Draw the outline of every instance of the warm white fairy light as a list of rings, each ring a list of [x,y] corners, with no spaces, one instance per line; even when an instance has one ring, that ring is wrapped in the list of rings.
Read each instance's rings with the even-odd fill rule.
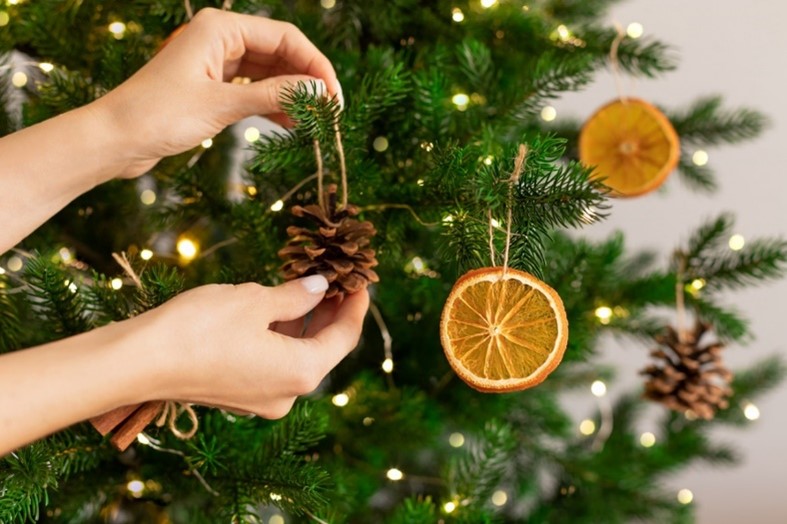
[[[6,272],[6,271],[1,265],[0,267],[0,275],[4,275]]]
[[[699,291],[705,287],[706,283],[705,279],[699,278],[693,280],[690,285],[693,290],[698,291]]]
[[[640,435],[640,443],[643,447],[648,448],[652,447],[656,443],[656,439],[655,435],[651,432],[645,432]]]
[[[116,21],[109,24],[108,29],[116,39],[122,39],[126,31],[126,24],[120,21]]]
[[[571,38],[571,34],[569,30],[565,25],[561,24],[556,28],[557,35],[560,40],[565,42]]]
[[[425,182],[424,179],[418,179],[416,182],[418,186],[423,187]]]
[[[613,312],[611,308],[606,306],[602,306],[595,309],[595,315],[599,320],[603,324],[607,324],[610,322]]]
[[[330,9],[334,8],[336,4],[336,0],[322,0],[320,1],[321,7],[322,7],[327,10]]]
[[[22,259],[19,256],[13,255],[8,260],[6,265],[8,270],[12,272],[16,272],[22,269],[24,264]]]
[[[9,14],[5,11],[0,11],[0,27],[2,27],[6,26],[10,22],[10,18]]]
[[[743,236],[739,234],[735,234],[730,237],[728,244],[731,250],[735,251],[739,251],[743,248],[745,244],[745,240]]]
[[[685,488],[678,491],[677,495],[677,499],[680,503],[685,505],[690,504],[693,500],[694,496],[692,491]]]
[[[114,290],[119,290],[123,287],[123,283],[122,279],[118,278],[113,278],[110,283],[111,288]]]
[[[597,397],[601,397],[605,395],[607,391],[606,385],[602,380],[597,380],[592,383],[591,387],[591,391],[593,395]]]
[[[760,418],[760,411],[758,407],[752,403],[748,403],[744,406],[743,411],[744,415],[748,420],[752,421],[756,420]]]
[[[435,145],[431,142],[427,142],[425,141],[420,144],[420,147],[426,151],[426,152],[430,152],[433,150],[434,146]]]
[[[20,71],[13,74],[11,80],[13,86],[19,88],[26,86],[28,82],[28,76],[23,72]]]
[[[136,438],[137,442],[144,445],[149,445],[150,441],[147,436],[143,433],[139,433]]]
[[[644,28],[642,24],[637,22],[631,22],[627,27],[626,33],[629,37],[633,39],[637,39],[641,37],[644,32]]]
[[[586,419],[581,422],[579,426],[579,430],[582,435],[588,436],[594,433],[596,429],[596,425],[594,421],[589,419]]]
[[[178,240],[176,246],[177,251],[183,261],[188,262],[194,259],[199,251],[199,246],[195,240],[184,236],[181,236]]]
[[[483,163],[486,165],[490,165],[493,163],[494,159],[495,158],[491,155],[488,155],[488,156],[484,158]]]
[[[273,203],[270,207],[271,211],[276,212],[277,212],[281,211],[284,207],[284,202],[281,200],[277,200],[277,201]]]
[[[709,156],[707,152],[703,150],[698,150],[693,153],[692,157],[692,161],[695,165],[700,166],[705,166],[709,161]]]
[[[492,218],[490,221],[491,224],[493,228],[497,228],[500,227],[500,222],[496,219]]]
[[[77,285],[75,283],[71,282],[68,284],[68,288],[70,292],[74,294],[77,293],[78,289]]]
[[[452,96],[452,101],[453,103],[459,111],[465,111],[469,104],[470,98],[467,94],[463,93],[458,93]]]
[[[550,122],[555,120],[557,116],[557,110],[552,106],[548,105],[541,109],[540,115],[542,120],[546,122]]]
[[[270,493],[269,496],[271,500],[278,501],[282,500],[282,495],[277,493]]]
[[[256,187],[252,185],[248,185],[250,186],[246,186],[245,190],[248,195],[252,197],[256,196],[258,193],[258,191]]]
[[[207,138],[201,142],[201,146],[205,149],[212,147],[213,143],[213,139],[211,138]]]
[[[58,252],[58,254],[64,263],[68,263],[73,260],[73,255],[69,249],[65,247],[62,247]]]
[[[462,447],[465,442],[465,438],[463,434],[458,432],[453,432],[449,437],[449,443],[452,447],[457,448]]]
[[[457,8],[453,8],[452,13],[452,20],[455,22],[459,23],[465,20],[465,16],[461,9]]]
[[[386,358],[383,362],[381,366],[383,371],[386,373],[392,373],[392,372],[394,368],[394,364],[393,359],[389,358]]]
[[[506,492],[502,490],[498,490],[493,493],[491,499],[492,503],[496,506],[500,507],[506,504],[508,500],[508,496]]]
[[[447,215],[442,218],[442,222],[446,224],[449,224],[453,222],[454,218],[451,214]]]
[[[456,509],[457,505],[455,502],[451,501],[447,502],[443,505],[443,510],[447,513],[451,513]]]
[[[43,72],[48,73],[54,70],[54,66],[52,63],[46,62],[42,62],[38,64],[38,66]]]
[[[389,142],[387,138],[383,136],[378,136],[373,142],[373,147],[375,151],[379,152],[383,152],[387,150],[389,146]]]
[[[247,128],[244,132],[244,137],[247,142],[252,143],[258,141],[261,135],[260,130],[257,128],[252,126]]]
[[[400,470],[396,468],[390,468],[386,473],[387,478],[393,481],[399,481],[403,479],[404,475],[404,473]]]
[[[490,8],[496,4],[498,0],[480,0],[480,3],[483,8]]]
[[[342,407],[346,406],[349,402],[349,396],[345,393],[340,393],[332,396],[332,403],[338,407]]]
[[[146,261],[152,259],[154,253],[151,250],[147,249],[143,249],[140,253],[140,258],[141,258]]]
[[[22,0],[8,0],[8,4],[11,5],[17,5]]]
[[[274,515],[269,519],[268,524],[285,524],[285,520],[283,516],[276,514],[278,515]]]
[[[127,489],[133,496],[138,497],[142,494],[145,488],[145,484],[140,480],[132,480],[127,483]]]
[[[424,260],[417,256],[411,260],[411,264],[413,268],[413,270],[417,273],[421,273],[425,270],[425,265]]]
[[[140,195],[140,201],[145,205],[151,205],[155,203],[157,198],[156,194],[153,190],[147,189],[142,191]]]

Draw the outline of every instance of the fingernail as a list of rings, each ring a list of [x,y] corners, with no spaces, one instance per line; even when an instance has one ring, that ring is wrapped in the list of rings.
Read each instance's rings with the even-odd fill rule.
[[[302,284],[309,294],[319,294],[324,292],[329,288],[329,284],[326,278],[322,275],[314,275],[300,279],[301,284]]]
[[[306,89],[307,93],[314,95],[316,97],[321,97],[325,96],[327,92],[327,88],[325,82],[320,79],[314,79],[306,82]]]

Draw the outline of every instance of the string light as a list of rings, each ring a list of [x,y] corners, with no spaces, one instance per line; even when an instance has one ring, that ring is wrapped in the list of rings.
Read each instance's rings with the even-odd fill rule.
[[[694,496],[691,490],[685,488],[678,491],[677,499],[680,503],[685,505],[690,504],[693,500]]]
[[[139,480],[133,480],[127,483],[127,487],[128,491],[135,497],[140,497],[144,490],[145,486],[143,482]]]
[[[730,237],[728,244],[731,250],[735,251],[739,251],[743,248],[745,244],[745,240],[743,236],[739,234],[735,234]]]
[[[284,202],[281,200],[277,200],[277,201],[273,203],[270,207],[271,211],[277,212],[281,211],[284,207]]]
[[[336,4],[336,0],[321,0],[320,4],[324,9],[328,10],[334,8]]]
[[[17,272],[21,270],[24,264],[22,259],[15,255],[9,258],[7,262],[7,269],[13,272]]]
[[[392,359],[390,358],[386,358],[383,362],[381,368],[382,366],[382,370],[386,373],[392,373],[392,372],[394,368],[394,363]]]
[[[70,292],[74,294],[77,293],[78,289],[77,285],[75,283],[68,281],[66,281],[66,284]]]
[[[245,189],[248,195],[252,197],[256,196],[258,193],[258,191],[256,187],[252,185],[248,185]]]
[[[151,259],[152,259],[153,255],[152,251],[148,249],[144,249],[140,252],[140,256],[143,260],[147,261]]]
[[[607,390],[606,386],[604,382],[600,380],[597,380],[592,383],[591,387],[591,391],[593,395],[597,397],[601,397],[605,395]]]
[[[182,261],[189,262],[193,260],[197,255],[199,251],[199,247],[198,243],[190,238],[183,236],[178,239],[176,246],[177,251],[180,256]]]
[[[469,104],[470,99],[468,95],[464,93],[456,93],[452,98],[453,103],[459,111],[465,111]]]
[[[690,285],[692,289],[696,291],[700,291],[706,284],[706,280],[699,278],[693,280]]]
[[[378,136],[373,142],[373,147],[375,151],[379,152],[383,152],[387,150],[389,146],[389,143],[387,138],[383,136]]]
[[[460,23],[464,21],[465,17],[461,9],[457,8],[453,8],[452,13],[452,20],[455,22]]]
[[[42,62],[38,64],[38,66],[43,72],[48,73],[54,70],[54,66],[52,63],[46,62]]]
[[[416,183],[417,183],[417,185],[421,187],[423,186],[425,182],[424,179],[418,179]]]
[[[374,423],[375,419],[371,417],[364,417],[364,419],[362,421],[363,425],[367,427],[372,425]]]
[[[432,151],[435,145],[431,142],[422,142],[420,145],[421,148],[428,152]]]
[[[0,266],[0,275],[4,275],[6,272],[4,268]]]
[[[269,519],[268,524],[285,524],[285,520],[283,516],[276,514],[278,515],[274,515]]]
[[[3,27],[9,24],[10,18],[9,14],[5,11],[0,11],[0,27]]]
[[[606,306],[600,306],[595,311],[595,316],[599,319],[600,323],[605,324],[609,324],[613,313],[612,309]]]
[[[656,442],[656,438],[654,434],[650,432],[643,432],[640,437],[640,443],[643,447],[648,448],[652,447]]]
[[[252,126],[247,128],[244,132],[244,137],[247,142],[252,143],[258,141],[261,135],[260,130],[257,128]]]
[[[141,202],[145,205],[151,205],[156,202],[157,197],[155,191],[147,189],[141,192],[140,197]]]
[[[570,39],[571,35],[570,31],[569,30],[565,25],[562,24],[557,27],[556,31],[559,39],[564,42]]]
[[[497,228],[500,227],[500,222],[496,219],[492,218],[490,221],[493,228]]]
[[[637,39],[641,37],[644,33],[644,29],[643,25],[637,22],[631,22],[627,27],[626,33],[629,37],[633,39]]]
[[[507,503],[508,497],[506,492],[502,490],[498,490],[493,493],[491,500],[494,505],[499,507],[504,505]]]
[[[27,75],[23,72],[20,71],[13,74],[11,79],[12,85],[18,88],[22,88],[27,84],[28,80]]]
[[[213,140],[211,138],[207,138],[209,139],[206,139],[201,142],[201,146],[205,149],[211,148],[213,144]]]
[[[698,150],[693,153],[692,157],[692,161],[695,165],[700,166],[705,166],[709,161],[709,156],[707,152],[703,150]]]
[[[278,501],[282,500],[282,495],[281,495],[277,493],[270,493],[269,496],[271,500]]]
[[[123,287],[123,283],[122,279],[118,278],[113,278],[110,283],[111,288],[114,290],[119,290]]]
[[[464,434],[457,432],[453,432],[449,437],[449,443],[452,447],[457,448],[464,446],[465,439]]]
[[[486,165],[491,165],[493,162],[494,158],[492,155],[488,155],[488,156],[484,158],[483,163]]]
[[[150,445],[150,441],[147,436],[143,433],[139,433],[136,438],[136,439],[140,444],[145,445]]]
[[[555,120],[557,116],[557,110],[552,106],[548,105],[541,109],[540,115],[542,120],[546,122],[550,122]]]
[[[492,7],[493,6],[497,3],[497,0],[481,0],[480,2],[482,7],[487,9]]]
[[[587,436],[592,435],[595,431],[596,427],[595,422],[589,419],[585,419],[580,423],[579,430],[581,434]]]
[[[454,218],[453,216],[449,214],[443,217],[442,222],[446,224],[449,224],[453,222]]]
[[[61,259],[64,263],[69,263],[73,258],[73,256],[71,252],[68,248],[64,247],[58,251],[58,254]]]
[[[457,506],[455,502],[450,501],[446,503],[445,503],[443,507],[443,510],[447,513],[451,513],[455,510]]]
[[[109,24],[108,29],[111,34],[117,39],[122,39],[126,31],[126,26],[123,22],[117,21]]]
[[[333,404],[338,407],[342,407],[346,406],[349,402],[349,396],[345,393],[340,393],[333,396],[332,401]]]
[[[402,471],[396,468],[392,468],[388,470],[386,474],[387,478],[393,481],[399,481],[403,479],[404,475]]]
[[[759,419],[760,415],[760,411],[757,406],[751,403],[747,403],[744,407],[743,411],[744,415],[748,420],[753,421]]]

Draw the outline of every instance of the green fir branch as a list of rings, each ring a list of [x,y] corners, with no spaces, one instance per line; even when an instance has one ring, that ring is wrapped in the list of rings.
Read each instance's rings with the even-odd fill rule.
[[[431,497],[409,497],[400,503],[388,522],[390,524],[434,524],[438,519],[438,513],[434,503]]]
[[[703,146],[711,146],[725,144],[734,144],[753,139],[759,136],[769,126],[769,121],[765,115],[755,110],[744,108],[729,110],[722,108],[723,98],[717,95],[699,99],[686,109],[669,114],[669,118],[683,142],[689,144]]]
[[[9,286],[9,282],[7,278],[0,276],[0,354],[19,349],[23,334],[23,325],[21,320],[16,302],[13,296],[2,291]]]
[[[161,263],[157,263],[147,268],[139,274],[142,286],[137,288],[134,296],[134,300],[139,313],[152,309],[166,302],[178,294],[184,289],[185,283],[183,275],[180,274],[176,268],[167,266]]]
[[[28,285],[25,292],[29,297],[37,302],[36,312],[50,327],[56,337],[70,336],[87,331],[92,327],[89,314],[83,298],[83,293],[76,284],[72,275],[45,255],[30,258],[26,266],[24,278]]]
[[[718,188],[716,177],[712,169],[706,165],[700,166],[694,163],[684,148],[681,154],[677,168],[677,171],[683,183],[689,188],[700,193],[710,194],[715,192]]]

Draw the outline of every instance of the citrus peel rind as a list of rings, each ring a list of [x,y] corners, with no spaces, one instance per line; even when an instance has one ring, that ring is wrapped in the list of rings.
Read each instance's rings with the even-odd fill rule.
[[[441,340],[447,359],[454,370],[468,385],[482,392],[507,392],[523,390],[538,385],[556,368],[562,359],[568,340],[568,323],[562,300],[552,288],[528,273],[510,268],[492,267],[469,271],[457,281],[444,306],[440,326]]]

